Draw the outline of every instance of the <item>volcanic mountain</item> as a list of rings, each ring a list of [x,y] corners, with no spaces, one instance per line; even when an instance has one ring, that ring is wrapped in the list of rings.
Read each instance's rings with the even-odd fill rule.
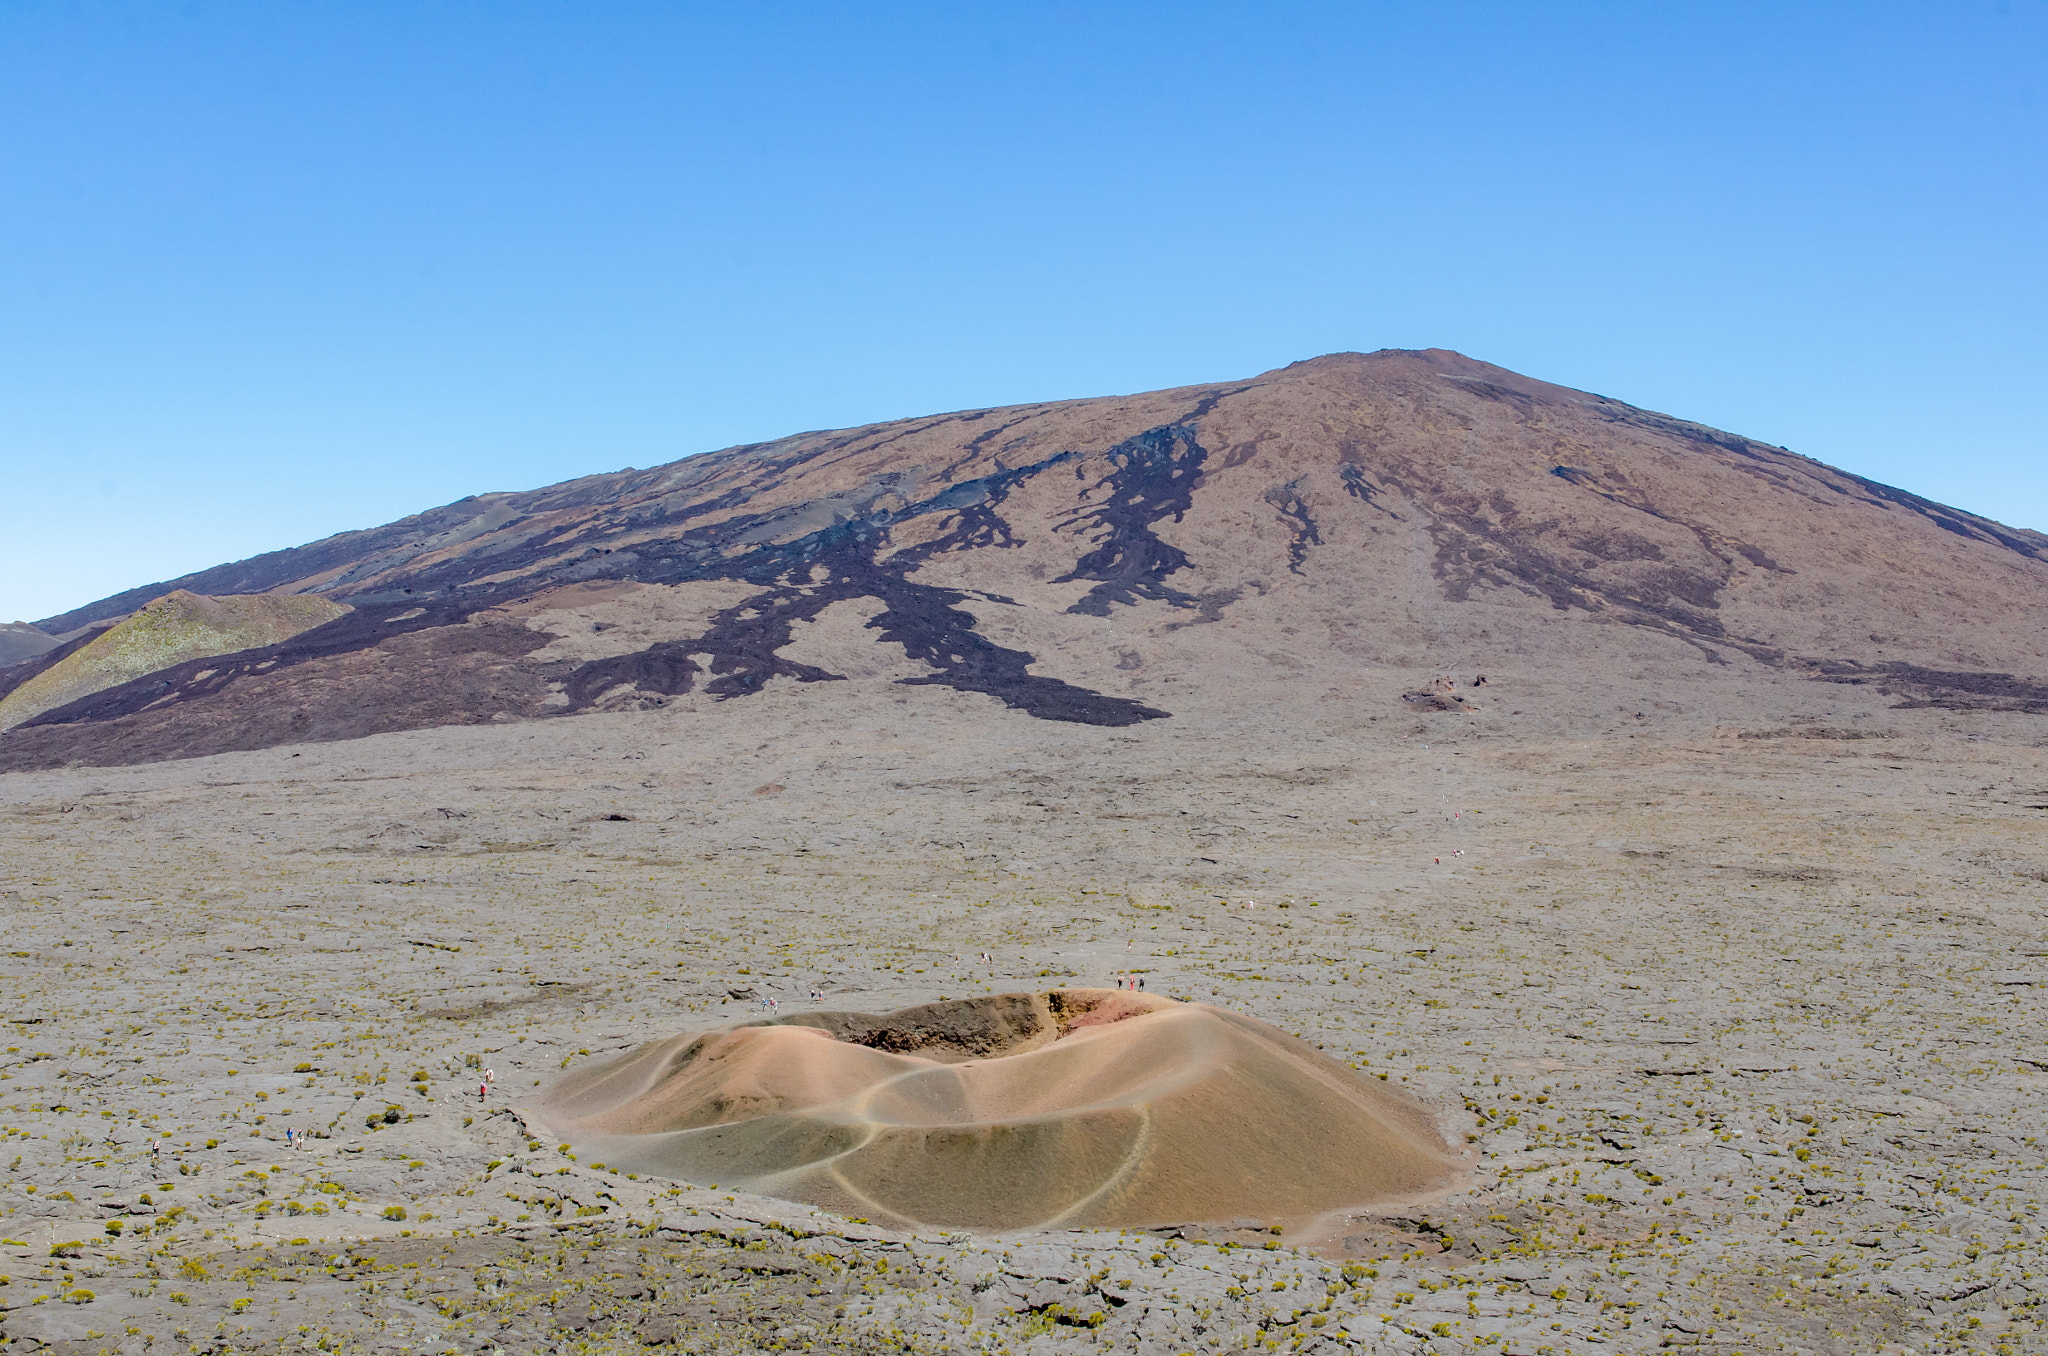
[[[0,770],[147,761],[439,725],[549,719],[600,709],[741,703],[771,684],[888,684],[949,689],[985,706],[987,718],[1127,726],[1261,703],[1346,720],[1518,720],[1531,727],[1646,720],[1675,685],[1766,720],[1787,691],[1814,681],[1869,687],[1908,707],[2048,713],[2048,535],[2005,527],[1752,440],[1437,350],[1331,355],[1246,379],[1137,395],[969,411],[791,437],[524,492],[480,495],[401,521],[154,584],[36,624],[52,635],[119,618],[164,593],[313,595],[351,609],[282,642],[169,665],[43,711],[0,737]],[[0,669],[0,696],[33,680],[61,650]]]

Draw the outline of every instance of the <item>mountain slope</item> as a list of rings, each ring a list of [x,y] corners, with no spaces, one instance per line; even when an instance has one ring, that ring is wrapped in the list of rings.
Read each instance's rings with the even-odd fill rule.
[[[39,628],[23,623],[0,624],[0,666],[7,666],[36,656],[56,647],[61,642]]]
[[[177,588],[66,651],[0,697],[0,731],[12,727],[44,712],[183,663],[276,644],[348,612],[347,606],[313,596],[253,596],[205,597]]]
[[[1110,727],[1185,716],[1246,701],[1356,703],[1361,722],[1391,711],[1505,719],[1503,680],[1524,685],[1523,720],[1563,720],[1590,686],[1632,711],[1679,681],[1740,706],[1809,679],[1867,687],[1905,705],[2048,712],[2048,644],[2032,621],[2048,598],[2048,540],[1858,478],[1766,445],[1435,350],[1333,355],[1241,381],[1121,397],[973,411],[790,438],[522,493],[485,495],[392,525],[206,571],[173,584],[321,595],[356,611],[230,663],[196,660],[46,712],[0,739],[0,768],[155,759],[426,726],[743,698],[773,683],[874,683],[945,689],[1029,717]],[[146,588],[39,624],[53,632],[117,614]]]

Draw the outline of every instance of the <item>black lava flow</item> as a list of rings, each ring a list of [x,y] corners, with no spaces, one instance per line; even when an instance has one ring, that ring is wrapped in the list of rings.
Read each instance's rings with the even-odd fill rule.
[[[1298,494],[1298,482],[1269,489],[1264,497],[1269,506],[1273,507],[1290,530],[1289,553],[1289,570],[1300,576],[1310,546],[1320,546],[1322,542],[1319,531],[1306,503]]]
[[[867,625],[934,672],[900,680],[907,685],[937,685],[994,696],[1012,708],[1043,719],[1120,727],[1170,714],[1156,708],[1029,673],[1032,654],[995,645],[975,631],[976,617],[959,606],[969,596],[961,591],[914,583],[904,576],[934,555],[952,550],[1017,546],[1011,527],[994,511],[1015,484],[1076,457],[1070,453],[954,487],[899,512],[836,525],[783,545],[762,548],[711,573],[695,552],[684,578],[745,578],[764,585],[763,592],[714,615],[704,635],[586,664],[572,675],[566,688],[574,704],[587,705],[623,683],[643,692],[677,695],[692,690],[703,671],[691,656],[709,656],[707,693],[722,699],[757,694],[773,677],[786,676],[802,682],[835,681],[841,676],[783,656],[795,623],[813,620],[835,602],[874,599],[883,606]],[[953,516],[948,529],[936,538],[879,560],[891,523],[940,512]]]
[[[761,593],[712,617],[704,634],[582,664],[563,674],[567,711],[586,708],[625,684],[650,695],[681,695],[698,686],[719,699],[755,694],[778,675],[804,682],[837,681],[841,676],[785,656],[795,623],[813,620],[834,602],[873,599],[882,605],[867,625],[931,671],[899,681],[985,694],[1041,719],[1120,727],[1170,715],[1164,710],[1030,673],[1032,654],[999,646],[979,634],[964,591],[913,583],[907,574],[939,553],[1020,545],[998,508],[1016,485],[1065,464],[1084,476],[1082,454],[1071,451],[946,488],[922,501],[893,511],[882,502],[901,489],[903,476],[891,477],[838,523],[785,543],[767,542],[791,514],[742,514],[697,527],[690,520],[739,507],[747,490],[656,507],[646,499],[610,506],[560,532],[539,531],[410,572],[396,585],[344,598],[355,611],[274,647],[186,663],[43,714],[32,725],[115,719],[178,697],[208,697],[251,675],[370,648],[409,632],[441,628],[452,643],[476,615],[566,583],[614,580],[664,584],[740,579],[760,586]],[[1212,618],[1228,597],[1194,597],[1165,582],[1190,561],[1151,529],[1156,522],[1185,515],[1207,453],[1196,437],[1196,424],[1233,390],[1211,390],[1179,421],[1148,430],[1107,450],[1108,470],[1087,492],[1092,501],[1054,529],[1086,535],[1094,545],[1061,580],[1096,584],[1068,611],[1106,617],[1112,605],[1153,598]],[[932,514],[949,515],[944,531],[921,543],[890,552],[892,525]],[[382,532],[407,536],[463,525],[480,507],[468,502]],[[587,504],[580,486],[533,508]],[[303,551],[263,562],[265,569],[301,568]],[[976,448],[1010,425],[981,432]],[[649,530],[666,527],[672,535],[650,542]],[[792,461],[798,464],[827,450],[815,447]]]
[[[1096,547],[1079,558],[1074,569],[1054,582],[1098,581],[1091,591],[1067,610],[1094,616],[1108,616],[1112,604],[1134,605],[1141,597],[1191,608],[1200,600],[1165,583],[1167,577],[1189,566],[1187,555],[1161,539],[1150,529],[1170,513],[1178,523],[1192,504],[1193,489],[1208,452],[1196,441],[1191,424],[1177,424],[1151,429],[1111,448],[1106,455],[1112,468],[1088,492],[1108,491],[1102,502],[1075,511],[1057,530],[1100,533]]]

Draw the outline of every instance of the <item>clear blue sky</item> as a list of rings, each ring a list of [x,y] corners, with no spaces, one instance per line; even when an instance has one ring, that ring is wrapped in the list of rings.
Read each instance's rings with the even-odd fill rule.
[[[2048,268],[2048,6],[2028,0],[1926,4],[771,5],[436,3],[6,3],[0,33],[0,619],[41,617],[127,587],[490,490],[519,488],[803,430],[987,404],[1110,393],[1245,375],[1330,350],[1439,346],[1760,438],[2014,524],[2048,529]]]

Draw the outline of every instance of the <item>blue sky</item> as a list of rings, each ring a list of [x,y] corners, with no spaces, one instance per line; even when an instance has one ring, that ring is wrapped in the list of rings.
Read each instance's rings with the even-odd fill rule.
[[[1744,433],[2017,525],[2048,529],[2048,444],[2036,415],[2048,366],[2048,4],[1860,4],[908,5],[23,3],[5,0],[0,33],[0,619],[42,617],[114,591],[493,489],[515,489],[806,429],[1020,400],[1094,395],[1240,376],[1331,350],[1437,346]]]

